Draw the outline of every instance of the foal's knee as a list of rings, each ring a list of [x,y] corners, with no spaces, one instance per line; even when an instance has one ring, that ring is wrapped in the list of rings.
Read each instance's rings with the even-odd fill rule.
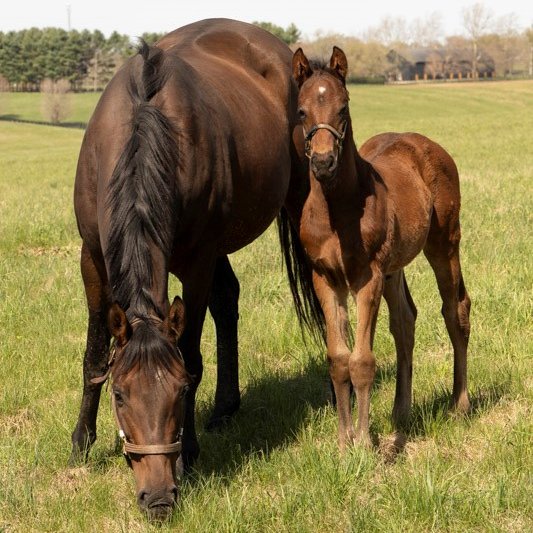
[[[355,353],[351,355],[349,362],[349,371],[351,380],[356,389],[370,387],[374,380],[376,368],[376,361],[374,356],[371,351]]]

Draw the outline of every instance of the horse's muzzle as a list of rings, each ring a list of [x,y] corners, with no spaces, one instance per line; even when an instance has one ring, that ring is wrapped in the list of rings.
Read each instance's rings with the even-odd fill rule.
[[[310,159],[311,169],[317,180],[322,183],[326,182],[334,178],[338,167],[338,157],[332,152],[328,152],[324,154],[313,154]]]
[[[141,510],[145,512],[149,520],[157,522],[163,522],[170,517],[176,504],[178,496],[178,490],[176,486],[172,486],[167,490],[164,489],[151,492],[144,490],[139,491],[138,496],[138,503]]]

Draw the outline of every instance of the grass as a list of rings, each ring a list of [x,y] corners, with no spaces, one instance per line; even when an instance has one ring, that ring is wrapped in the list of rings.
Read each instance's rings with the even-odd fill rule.
[[[462,175],[462,260],[466,284],[473,301],[469,369],[473,414],[459,419],[447,412],[451,386],[451,348],[440,314],[440,302],[433,277],[423,258],[417,258],[406,272],[419,311],[415,351],[413,421],[403,453],[391,462],[385,452],[392,439],[390,419],[395,382],[394,346],[387,328],[386,305],[380,312],[375,348],[379,367],[371,406],[372,430],[381,443],[378,450],[353,449],[341,458],[336,446],[336,412],[330,404],[324,348],[301,342],[273,228],[230,259],[241,282],[240,333],[242,409],[225,433],[209,434],[201,430],[212,407],[216,365],[213,326],[208,317],[203,338],[205,369],[198,402],[198,425],[202,453],[195,473],[182,483],[182,500],[171,523],[155,529],[136,508],[133,478],[115,447],[115,432],[108,397],[104,394],[99,415],[99,435],[87,465],[72,470],[66,466],[81,393],[81,367],[85,338],[86,311],[78,264],[79,242],[72,209],[72,184],[83,131],[40,125],[0,122],[0,440],[0,531],[206,531],[398,531],[529,531],[533,530],[532,373],[532,180],[533,82],[505,82],[438,86],[351,87],[351,110],[358,144],[376,132],[388,130],[415,130],[428,135],[450,150]],[[18,107],[0,111],[34,121],[37,95],[13,95]],[[79,111],[75,121],[87,122],[89,95],[80,95]],[[172,294],[180,291],[178,282],[171,282]]]
[[[47,120],[41,112],[43,95],[38,93],[0,93],[0,120],[16,121],[43,122]],[[83,127],[87,122],[101,93],[79,93],[81,94],[69,95],[72,105],[70,113],[62,125],[68,127]]]

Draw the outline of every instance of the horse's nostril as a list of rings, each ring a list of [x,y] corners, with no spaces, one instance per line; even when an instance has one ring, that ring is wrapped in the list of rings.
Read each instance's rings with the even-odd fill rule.
[[[170,489],[170,493],[171,493],[174,500],[175,501],[177,501],[178,495],[178,488],[175,486],[174,486]]]
[[[144,490],[139,491],[138,495],[137,497],[139,506],[144,507],[147,505],[147,501],[149,494],[149,492],[148,491],[143,489]]]

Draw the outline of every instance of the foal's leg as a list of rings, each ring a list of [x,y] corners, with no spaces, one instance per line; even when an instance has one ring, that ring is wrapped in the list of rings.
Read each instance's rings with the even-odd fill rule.
[[[436,276],[439,290],[443,302],[442,312],[453,347],[454,357],[453,400],[455,408],[462,412],[468,412],[470,405],[467,389],[467,351],[470,329],[469,313],[470,309],[470,300],[465,287],[462,275],[459,257],[459,240],[450,242],[445,246],[435,246],[431,241],[425,246],[424,252]]]
[[[83,393],[78,420],[72,436],[72,449],[69,464],[73,465],[87,458],[90,447],[96,439],[96,421],[102,384],[94,384],[89,380],[103,375],[106,370],[110,337],[107,326],[107,312],[109,304],[108,286],[102,281],[93,260],[85,244],[83,244],[81,254],[81,269],[86,295],[89,315],[86,348],[83,365]]]
[[[340,449],[344,450],[348,444],[354,441],[354,432],[350,398],[351,388],[350,375],[348,366],[350,353],[347,343],[347,295],[348,291],[346,287],[337,287],[333,289],[322,276],[313,272],[313,280],[314,288],[323,310],[326,322],[327,344],[327,352],[329,371],[335,395],[339,422],[338,437]]]
[[[240,405],[240,396],[238,370],[238,337],[237,333],[239,288],[239,283],[233,271],[227,256],[217,258],[209,302],[209,309],[215,323],[217,343],[217,383],[214,410],[206,426],[206,430],[213,430],[223,425],[238,409]]]
[[[408,289],[403,269],[387,276],[383,293],[389,309],[389,328],[394,338],[397,356],[396,391],[392,415],[394,424],[397,429],[404,428],[409,419],[412,400],[412,361],[414,342],[415,323],[417,311]]]
[[[356,430],[355,439],[366,446],[370,446],[371,442],[369,430],[369,413],[371,388],[374,380],[376,364],[372,349],[375,329],[380,302],[383,291],[383,274],[376,270],[363,287],[354,289],[357,309],[357,321],[355,345],[349,360],[349,369],[351,380],[356,392],[358,408],[358,421]]]

